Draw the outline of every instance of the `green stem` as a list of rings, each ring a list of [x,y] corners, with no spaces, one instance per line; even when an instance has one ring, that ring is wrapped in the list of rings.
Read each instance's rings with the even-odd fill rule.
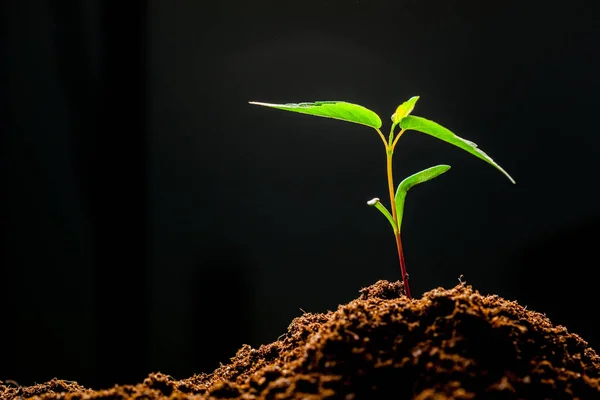
[[[405,130],[402,128],[394,139],[394,130],[397,124],[394,123],[390,130],[389,141],[386,141],[384,136],[380,130],[376,129],[384,144],[386,150],[388,186],[392,212],[392,218],[395,225],[394,233],[397,247],[401,273],[405,294],[408,299],[412,299],[410,291],[403,252],[402,244],[399,227],[397,209],[395,199],[392,162],[393,152],[398,140]]]
[[[401,129],[397,136],[393,142],[393,144],[390,140],[390,143],[392,143],[391,147],[392,151],[394,150],[399,139],[405,131],[405,129]]]
[[[387,166],[388,186],[392,211],[392,218],[398,227],[398,219],[394,193],[392,162],[393,150],[389,144],[386,149],[387,161]],[[408,299],[412,299],[410,291],[403,252],[402,243],[399,230],[394,230],[398,254],[405,294]]]

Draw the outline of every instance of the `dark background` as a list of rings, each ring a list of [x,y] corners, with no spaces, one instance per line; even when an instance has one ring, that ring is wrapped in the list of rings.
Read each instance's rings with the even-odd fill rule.
[[[2,2],[2,58],[1,62],[3,243],[0,282],[1,333],[0,377],[27,385],[57,377],[94,387],[137,382],[154,370],[184,378],[225,363],[244,342],[255,346],[275,340],[301,310],[321,312],[355,298],[359,289],[380,279],[400,279],[393,238],[386,220],[365,202],[373,197],[386,198],[385,155],[377,133],[362,126],[250,106],[248,100],[279,102],[342,100],[361,104],[381,114],[385,131],[396,105],[413,95],[421,96],[414,113],[437,121],[478,144],[516,178],[516,186],[491,167],[457,148],[413,132],[402,138],[395,156],[397,179],[437,163],[449,163],[452,171],[409,194],[402,232],[414,296],[438,286],[453,287],[460,275],[482,293],[495,293],[544,313],[599,348],[597,284],[600,207],[597,178],[600,138],[597,127],[600,83],[598,2],[574,0],[555,7],[541,1],[326,1],[172,1],[130,2],[14,0]]]

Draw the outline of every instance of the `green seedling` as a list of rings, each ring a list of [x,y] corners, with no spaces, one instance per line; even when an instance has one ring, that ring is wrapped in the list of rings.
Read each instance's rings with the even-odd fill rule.
[[[275,104],[256,102],[249,102],[253,104],[282,110],[341,120],[364,125],[375,129],[380,137],[385,147],[387,163],[387,180],[389,192],[391,212],[376,198],[369,201],[368,205],[376,207],[387,219],[391,224],[395,237],[403,283],[406,296],[411,298],[403,252],[401,237],[401,227],[405,200],[408,190],[416,185],[430,180],[442,174],[451,168],[447,165],[439,165],[426,169],[408,177],[399,184],[395,192],[392,167],[392,158],[399,139],[406,131],[412,130],[427,134],[460,148],[485,161],[500,171],[513,183],[515,182],[510,175],[472,142],[458,136],[446,128],[433,121],[417,116],[411,115],[419,96],[414,96],[399,106],[391,117],[392,123],[389,135],[387,140],[380,129],[382,125],[380,117],[374,112],[360,105],[339,101],[323,101],[299,103]],[[399,131],[395,133],[397,127]]]

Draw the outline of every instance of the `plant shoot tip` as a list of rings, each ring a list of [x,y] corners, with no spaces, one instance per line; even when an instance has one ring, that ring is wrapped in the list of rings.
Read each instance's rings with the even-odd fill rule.
[[[374,198],[366,203],[370,206],[375,206],[380,200],[379,198]]]

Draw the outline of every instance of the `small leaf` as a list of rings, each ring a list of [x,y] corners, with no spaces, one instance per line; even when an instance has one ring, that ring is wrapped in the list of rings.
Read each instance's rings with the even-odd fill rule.
[[[514,179],[490,157],[484,152],[478,148],[476,144],[468,140],[461,138],[446,128],[433,121],[420,117],[411,115],[406,117],[400,122],[400,126],[406,130],[416,130],[430,135],[454,145],[489,163],[501,172],[513,183],[515,183]]]
[[[424,170],[405,178],[398,186],[395,195],[395,202],[398,221],[398,230],[400,233],[406,195],[409,189],[421,183],[431,180],[451,169],[449,165],[438,165]]]
[[[419,96],[414,96],[400,105],[392,116],[392,121],[396,126],[403,119],[410,114],[413,110],[417,101],[419,100]]]
[[[250,104],[264,106],[294,112],[335,119],[360,124],[379,129],[382,124],[380,117],[374,112],[362,106],[350,103],[339,101],[318,101],[313,102],[278,104],[274,104],[258,102],[250,102]]]
[[[366,203],[370,206],[374,206],[387,218],[391,225],[395,234],[397,231],[396,225],[395,223],[392,216],[384,205],[380,203],[380,199],[379,198],[375,198],[371,200]]]

